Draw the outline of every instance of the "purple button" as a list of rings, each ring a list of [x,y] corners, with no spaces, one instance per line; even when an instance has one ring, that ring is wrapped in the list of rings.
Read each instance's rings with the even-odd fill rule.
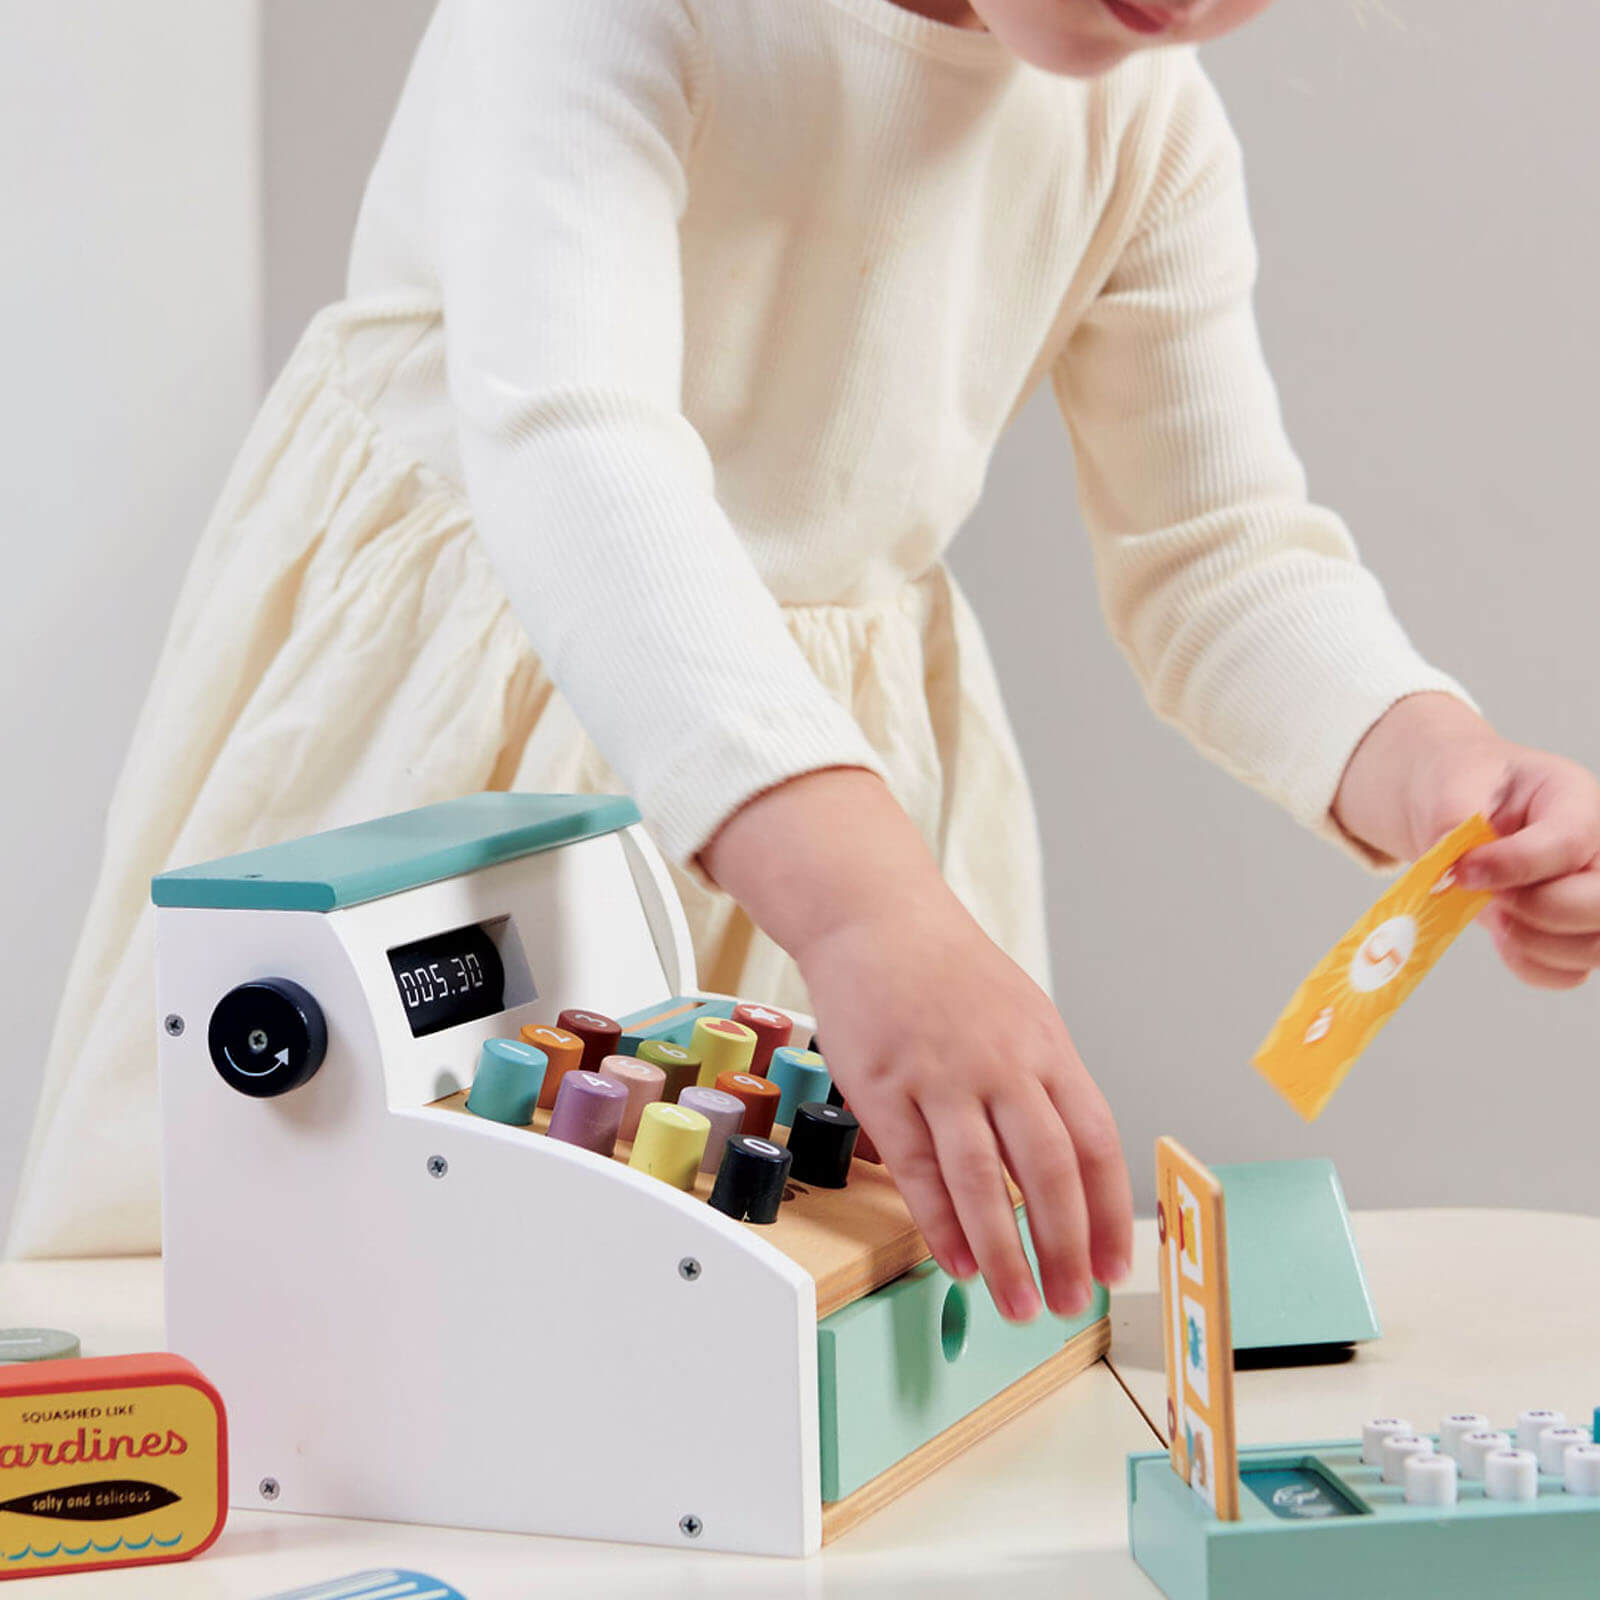
[[[711,1128],[700,1170],[715,1173],[718,1169],[727,1140],[741,1131],[746,1108],[744,1102],[729,1093],[711,1087],[693,1086],[683,1090],[678,1101],[680,1105],[699,1112],[711,1122]]]
[[[612,1156],[629,1094],[622,1084],[596,1073],[579,1069],[567,1072],[561,1080],[548,1129],[548,1137],[577,1145],[607,1157]]]

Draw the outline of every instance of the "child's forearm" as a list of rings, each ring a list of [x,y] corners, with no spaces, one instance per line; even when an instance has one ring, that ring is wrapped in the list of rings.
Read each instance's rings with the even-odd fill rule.
[[[1456,766],[1469,749],[1485,758],[1506,744],[1485,719],[1463,701],[1450,694],[1429,692],[1412,695],[1396,703],[1368,732],[1347,764],[1332,807],[1336,822],[1355,839],[1386,856],[1402,860],[1414,859],[1431,845],[1440,822],[1432,815],[1437,776]]]
[[[728,820],[701,853],[700,862],[710,877],[744,906],[755,922],[803,966],[807,949],[845,922],[873,912],[888,916],[909,914],[920,898],[948,895],[934,858],[908,816],[879,777],[862,769],[839,768],[807,773],[756,797]]]

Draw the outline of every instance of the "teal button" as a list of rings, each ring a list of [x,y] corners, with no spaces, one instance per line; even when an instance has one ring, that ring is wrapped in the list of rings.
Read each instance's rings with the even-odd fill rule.
[[[797,1106],[809,1102],[827,1102],[832,1083],[823,1057],[816,1052],[791,1046],[774,1050],[766,1076],[780,1089],[781,1097],[775,1116],[776,1125],[791,1126]]]
[[[466,1105],[474,1114],[509,1125],[525,1126],[531,1123],[548,1066],[546,1053],[519,1040],[506,1038],[491,1038],[484,1042]]]

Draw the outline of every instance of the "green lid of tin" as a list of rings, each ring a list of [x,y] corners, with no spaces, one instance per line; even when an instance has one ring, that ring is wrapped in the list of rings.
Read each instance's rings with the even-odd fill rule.
[[[80,1341],[76,1335],[66,1331],[35,1328],[0,1329],[0,1366],[48,1360],[77,1358],[80,1354]]]

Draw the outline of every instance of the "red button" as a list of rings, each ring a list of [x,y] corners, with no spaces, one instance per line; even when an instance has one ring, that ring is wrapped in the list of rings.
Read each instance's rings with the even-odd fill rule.
[[[748,1071],[757,1076],[765,1077],[774,1050],[789,1044],[794,1030],[793,1018],[775,1008],[748,1002],[736,1006],[731,1019],[751,1029],[756,1035],[756,1048]]]

